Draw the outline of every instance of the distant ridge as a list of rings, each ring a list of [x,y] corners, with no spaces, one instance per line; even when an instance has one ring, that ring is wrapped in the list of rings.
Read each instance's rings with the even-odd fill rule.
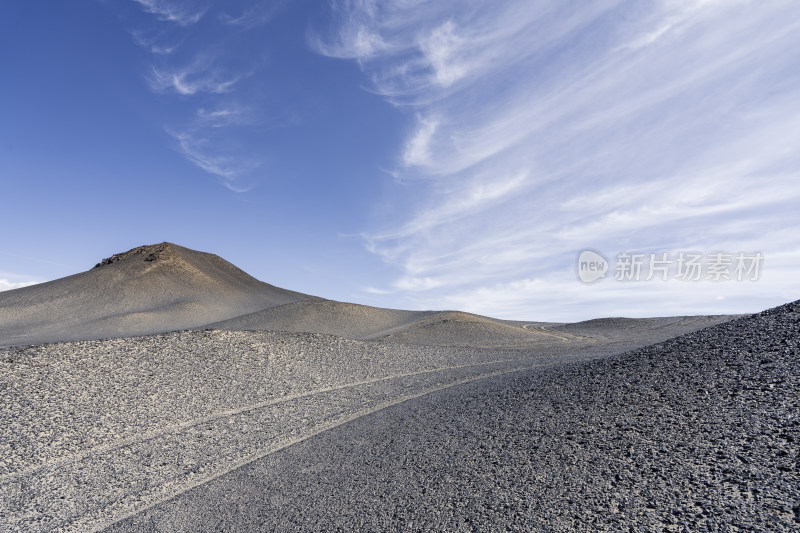
[[[557,342],[565,349],[599,343],[605,345],[626,343],[634,330],[640,335],[647,331],[648,339],[661,340],[730,319],[725,316],[639,319],[611,318],[568,324],[500,320],[458,311],[415,311],[381,308],[329,300],[280,288],[258,280],[217,255],[196,251],[169,242],[135,247],[103,259],[88,271],[49,282],[0,293],[0,346],[145,335],[185,329],[207,328],[231,330],[254,330],[325,334],[356,340],[365,340],[418,345],[534,349]]]
[[[321,299],[290,303],[208,325],[209,328],[231,330],[252,330],[302,332],[329,334],[357,340],[377,340],[419,345],[490,347],[532,347],[544,341],[552,342],[552,335],[538,330],[531,330],[488,317],[455,311],[414,311],[380,308],[350,303]]]
[[[258,280],[216,255],[193,250],[168,242],[141,246],[105,259],[88,271],[45,283],[0,293],[0,345],[22,344],[139,335],[191,328],[287,303],[315,299],[315,297],[276,287]]]
[[[411,311],[381,308],[322,299],[289,303],[208,325],[210,328],[230,330],[262,330],[318,333],[335,335],[351,339],[362,340],[372,339],[388,334],[394,329],[406,327],[427,317],[438,314],[434,311]]]

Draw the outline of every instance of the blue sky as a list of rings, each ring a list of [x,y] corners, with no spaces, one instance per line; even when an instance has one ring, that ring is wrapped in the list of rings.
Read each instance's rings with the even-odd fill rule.
[[[141,244],[168,241],[220,255],[266,282],[330,298],[380,306],[420,309],[453,308],[505,318],[563,321],[599,317],[752,312],[800,298],[800,6],[795,1],[675,0],[647,2],[481,1],[274,1],[87,0],[80,2],[4,2],[0,8],[0,188],[1,198],[0,290],[82,272],[103,257]],[[758,281],[616,281],[613,260],[622,252],[677,254],[690,251],[764,254]],[[577,281],[576,258],[584,248],[599,251],[612,262],[608,278],[589,285]]]

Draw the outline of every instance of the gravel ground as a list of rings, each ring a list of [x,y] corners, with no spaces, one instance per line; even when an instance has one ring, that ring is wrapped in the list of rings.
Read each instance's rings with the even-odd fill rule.
[[[436,530],[607,531],[800,531],[800,302],[752,315],[618,356],[499,374],[434,392],[358,418],[256,460],[111,525],[108,531]]]
[[[470,347],[408,345],[394,342],[349,340],[325,334],[196,330],[129,338],[70,342],[0,349],[0,531],[91,530],[120,521],[226,475],[252,462],[352,421],[403,402],[451,387],[530,369],[607,356],[628,347],[640,346],[724,317],[698,318],[638,323],[640,328],[625,328],[625,336],[603,334],[604,329],[580,335],[544,334],[537,349],[478,349]],[[437,331],[437,338],[452,343],[458,342]]]

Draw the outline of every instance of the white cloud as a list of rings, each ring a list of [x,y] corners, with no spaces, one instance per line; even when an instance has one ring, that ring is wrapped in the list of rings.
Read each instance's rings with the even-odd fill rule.
[[[226,24],[241,27],[245,29],[249,29],[267,24],[284,9],[290,0],[272,0],[268,2],[259,2],[244,11],[239,15],[235,16],[225,13],[220,15],[220,21]]]
[[[331,4],[334,17],[338,19],[339,23],[335,28],[334,35],[329,39],[325,39],[313,31],[309,31],[308,40],[311,47],[326,56],[347,59],[365,60],[380,53],[385,53],[393,49],[392,45],[384,40],[380,33],[374,28],[378,12],[381,8],[377,3],[371,0],[351,0],[343,2]]]
[[[173,40],[170,44],[164,44],[160,42],[165,37],[161,34],[155,35],[147,35],[146,32],[135,30],[131,30],[130,33],[135,43],[139,46],[146,49],[152,53],[158,55],[168,55],[173,53],[181,46],[182,42]]]
[[[191,64],[181,68],[164,68],[152,67],[149,81],[153,90],[160,91],[173,90],[182,95],[193,95],[197,93],[223,94],[231,91],[236,83],[240,80],[240,76],[227,76],[218,69],[212,66],[210,61],[199,59]]]
[[[208,5],[197,5],[193,2],[184,2],[172,0],[134,0],[145,11],[156,16],[162,21],[175,23],[181,26],[189,26],[199,21],[208,9]]]
[[[202,107],[198,108],[195,114],[198,124],[214,128],[219,128],[238,125],[251,124],[254,122],[254,112],[246,107],[235,103],[227,103],[212,107]]]
[[[401,290],[411,291],[430,290],[441,286],[444,284],[442,280],[429,277],[422,277],[404,276],[393,283],[394,287]]]
[[[424,165],[430,162],[430,151],[429,146],[438,126],[438,121],[431,119],[420,119],[418,121],[418,126],[416,131],[412,137],[407,141],[403,156],[403,161],[406,166],[419,165]]]
[[[261,78],[260,71],[267,65],[261,50],[243,56],[240,47],[246,40],[246,30],[268,24],[285,9],[288,0],[269,2],[247,2],[234,7],[230,4],[214,4],[205,0],[134,0],[147,12],[156,17],[130,31],[135,42],[153,55],[153,62],[145,77],[154,92],[178,95],[183,100],[175,109],[187,109],[183,119],[174,117],[164,127],[176,141],[176,149],[190,162],[207,173],[217,176],[225,187],[236,192],[248,191],[257,179],[255,172],[262,164],[262,148],[255,157],[250,141],[253,127],[279,127],[288,121],[284,118],[292,112],[264,109],[263,88],[248,82],[251,77]],[[204,33],[202,41],[197,39],[197,29],[191,27],[209,12],[212,6],[216,10],[208,22],[216,25],[215,31]],[[242,184],[249,179],[250,185]]]
[[[445,225],[453,223],[465,217],[477,214],[498,204],[507,199],[509,195],[520,189],[525,183],[528,173],[524,172],[505,177],[502,181],[498,179],[491,181],[484,179],[475,180],[471,186],[462,186],[456,191],[449,192],[444,200],[437,196],[438,204],[433,206],[427,206],[403,225],[401,229],[369,236],[370,240],[377,242],[391,240],[396,240],[421,234]]]
[[[0,291],[12,290],[33,285],[41,282],[38,281],[21,281],[13,282],[8,280],[4,278],[0,278]]]
[[[245,192],[251,188],[236,183],[237,179],[252,172],[260,166],[260,162],[247,157],[235,154],[228,148],[219,142],[214,142],[210,139],[195,131],[187,131],[177,132],[167,129],[168,133],[176,139],[179,151],[191,162],[206,172],[222,178],[223,185],[235,192]]]
[[[773,269],[763,283],[723,285],[667,284],[662,286],[586,289],[570,274],[575,252],[586,246],[613,252],[631,249],[674,251],[688,248],[762,250],[768,257],[799,246],[798,237],[780,228],[796,227],[795,207],[800,199],[800,141],[794,133],[800,126],[794,108],[800,94],[800,74],[790,67],[800,46],[800,7],[791,2],[667,1],[645,4],[612,0],[587,3],[507,1],[501,2],[337,2],[338,29],[329,40],[310,40],[320,53],[357,60],[373,90],[393,104],[414,111],[417,123],[398,150],[399,168],[391,173],[420,200],[396,209],[406,215],[364,235],[369,250],[394,268],[398,275],[377,290],[389,290],[386,303],[423,308],[453,307],[519,319],[540,312],[589,318],[577,308],[608,314],[617,305],[631,315],[689,312],[737,312],[800,293],[800,282],[787,266]],[[670,302],[656,309],[658,299]],[[397,290],[406,292],[399,303]]]
[[[429,35],[422,39],[419,45],[420,49],[433,72],[433,78],[437,84],[443,87],[448,87],[468,74],[470,68],[465,63],[463,50],[469,40],[458,34],[456,26],[452,20],[448,20],[440,26],[433,29]]]
[[[462,89],[491,72],[500,70],[538,52],[541,47],[556,44],[573,29],[587,24],[619,2],[602,2],[558,11],[559,2],[545,1],[534,4],[522,1],[485,3],[479,0],[467,0],[456,3],[445,1],[389,1],[385,2],[357,1],[336,2],[334,11],[340,22],[338,29],[328,40],[312,33],[308,43],[320,53],[333,57],[357,59],[372,83],[374,90],[396,104],[419,103],[439,99],[456,89]]]
[[[384,289],[380,289],[373,287],[369,286],[365,286],[361,288],[362,291],[368,294],[381,295],[385,295],[390,294],[394,291]]]

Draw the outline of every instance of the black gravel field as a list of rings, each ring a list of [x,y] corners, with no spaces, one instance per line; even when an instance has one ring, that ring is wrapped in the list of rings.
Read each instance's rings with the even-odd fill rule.
[[[800,531],[800,301],[738,319],[618,356],[489,378],[423,396],[358,419],[272,454],[115,524],[108,531],[264,531],[281,530],[352,531],[413,530],[464,531]]]

